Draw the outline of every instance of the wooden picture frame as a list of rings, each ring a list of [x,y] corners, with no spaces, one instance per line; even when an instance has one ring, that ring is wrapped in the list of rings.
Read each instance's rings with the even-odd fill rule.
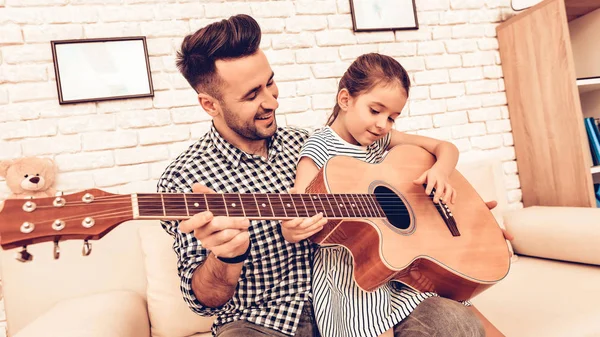
[[[137,37],[124,37],[51,41],[52,53],[58,93],[59,103],[66,104],[154,96],[150,67],[145,36]]]
[[[419,29],[416,9],[415,0],[349,0],[354,32],[385,31]]]

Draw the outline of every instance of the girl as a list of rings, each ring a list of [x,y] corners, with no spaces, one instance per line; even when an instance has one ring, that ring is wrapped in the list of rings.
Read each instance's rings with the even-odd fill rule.
[[[425,192],[428,196],[435,186],[436,191],[433,201],[437,203],[441,198],[452,203],[457,194],[448,181],[448,176],[455,168],[459,154],[458,149],[451,143],[426,137],[402,133],[391,129],[407,102],[410,84],[409,76],[403,67],[393,58],[379,54],[364,54],[353,62],[340,81],[336,104],[326,126],[313,134],[303,146],[298,164],[294,190],[298,193],[303,192],[329,158],[338,155],[352,156],[370,163],[377,163],[383,159],[385,151],[399,144],[412,144],[424,148],[436,157],[436,163],[413,182],[417,184],[427,183]],[[437,295],[433,293],[420,293],[395,282],[389,282],[373,292],[365,292],[358,287],[353,279],[351,254],[344,247],[329,247],[316,250],[314,261],[313,286],[315,314],[322,336],[349,336],[375,337],[392,328],[409,315],[422,300]],[[294,222],[282,227],[283,234],[287,241],[296,242],[309,237],[323,228],[316,220],[314,225],[306,226]]]

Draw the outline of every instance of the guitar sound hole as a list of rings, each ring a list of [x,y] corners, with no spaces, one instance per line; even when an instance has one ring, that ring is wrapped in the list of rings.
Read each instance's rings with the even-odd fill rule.
[[[402,199],[392,190],[384,186],[377,186],[373,191],[380,206],[383,210],[390,224],[401,230],[405,230],[409,228],[411,223],[411,219],[409,211]]]

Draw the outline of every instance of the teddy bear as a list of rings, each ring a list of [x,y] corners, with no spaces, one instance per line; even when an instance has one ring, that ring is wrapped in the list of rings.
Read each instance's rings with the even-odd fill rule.
[[[38,198],[55,196],[56,191],[53,186],[57,172],[57,167],[54,161],[48,158],[26,157],[10,160],[0,161],[0,177],[5,177],[8,188],[13,192],[7,198],[22,198],[31,197]]]

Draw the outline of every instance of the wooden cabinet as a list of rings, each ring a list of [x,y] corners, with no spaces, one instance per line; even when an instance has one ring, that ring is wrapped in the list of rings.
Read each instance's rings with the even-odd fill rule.
[[[508,105],[524,205],[597,207],[593,188],[594,180],[600,183],[600,167],[592,167],[591,154],[583,117],[600,117],[600,0],[546,0],[518,14],[497,27],[497,32]]]

